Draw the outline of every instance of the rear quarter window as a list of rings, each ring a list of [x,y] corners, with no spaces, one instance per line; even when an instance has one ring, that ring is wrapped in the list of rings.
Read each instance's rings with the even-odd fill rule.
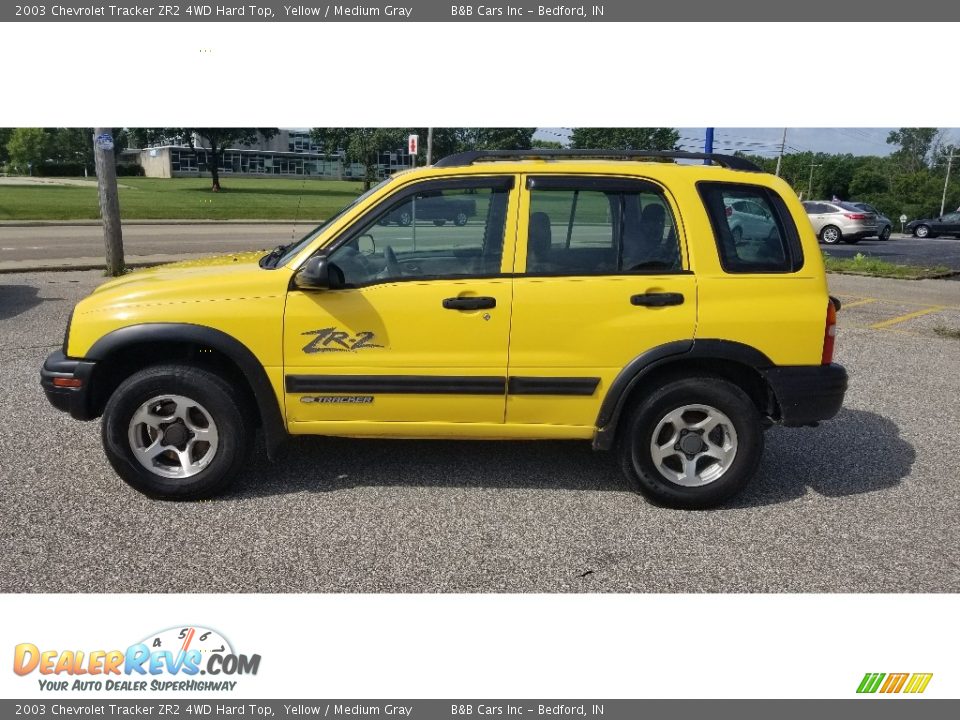
[[[698,189],[710,219],[722,268],[729,273],[780,273],[795,272],[803,267],[803,254],[798,232],[792,216],[782,198],[774,191],[764,186],[734,183],[699,182]]]

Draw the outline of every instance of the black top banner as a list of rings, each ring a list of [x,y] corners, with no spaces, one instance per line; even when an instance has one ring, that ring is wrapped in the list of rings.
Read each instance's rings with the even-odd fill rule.
[[[768,0],[689,0],[683,3],[672,3],[619,0],[615,2],[531,2],[524,0],[460,3],[449,0],[399,0],[395,3],[261,2],[174,3],[168,2],[98,2],[70,0],[52,2],[42,1],[20,4],[3,4],[0,8],[0,22],[59,22],[384,22],[444,22],[457,21],[480,22],[670,22],[674,21],[721,22],[856,22],[862,25],[849,31],[854,35],[866,33],[871,22],[884,21],[914,22],[927,21],[943,23],[943,36],[924,35],[923,43],[949,42],[954,31],[944,23],[960,19],[960,3],[945,3],[941,0],[915,0],[909,3],[880,0],[870,3],[829,0],[806,0],[802,3],[772,2]],[[741,40],[718,29],[718,42]]]

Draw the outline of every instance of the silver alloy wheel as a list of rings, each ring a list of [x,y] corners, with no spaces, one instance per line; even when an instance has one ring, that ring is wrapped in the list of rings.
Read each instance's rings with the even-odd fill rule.
[[[650,441],[650,452],[654,466],[663,477],[676,484],[687,487],[699,487],[716,481],[732,466],[737,453],[738,443],[737,434],[732,422],[725,414],[710,406],[696,404],[683,406],[672,411],[662,418],[656,427]]]
[[[840,237],[840,233],[838,229],[834,227],[830,226],[823,230],[823,239],[825,243],[829,244],[833,244],[839,241]]]
[[[207,467],[216,455],[219,437],[216,425],[210,413],[199,403],[184,396],[168,394],[154,397],[140,405],[131,418],[128,428],[128,438],[133,455],[144,468],[157,475],[170,478],[188,478],[197,474]]]
[[[928,236],[929,232],[929,228],[924,225],[920,225],[915,229],[915,233],[916,237],[920,238],[924,238]]]

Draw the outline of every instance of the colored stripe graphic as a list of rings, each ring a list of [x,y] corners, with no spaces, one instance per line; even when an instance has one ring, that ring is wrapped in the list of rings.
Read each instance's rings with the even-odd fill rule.
[[[876,692],[885,676],[885,673],[866,673],[856,692],[859,693],[872,693]]]
[[[879,692],[883,694],[896,694],[900,692],[914,694],[923,693],[932,678],[933,673],[892,673],[888,674],[867,672],[864,676],[856,691],[857,693],[868,694]]]
[[[880,689],[880,693],[899,693],[906,682],[910,674],[908,673],[890,673]]]
[[[923,693],[932,678],[933,673],[914,673],[904,691],[906,693]]]

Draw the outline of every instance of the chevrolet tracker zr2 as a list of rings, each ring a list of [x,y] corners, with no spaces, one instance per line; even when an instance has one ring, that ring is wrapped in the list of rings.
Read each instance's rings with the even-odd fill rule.
[[[740,158],[682,152],[548,151],[465,152],[387,179],[297,242],[272,250],[170,264],[109,281],[77,304],[68,323],[62,349],[48,356],[40,375],[49,402],[80,420],[102,417],[102,440],[108,459],[123,480],[157,499],[197,499],[220,493],[241,470],[258,427],[272,458],[288,434],[391,438],[558,439],[590,441],[596,450],[615,450],[624,474],[645,496],[662,505],[689,508],[714,507],[742,489],[759,468],[766,427],[813,425],[838,413],[848,383],[845,369],[832,362],[838,302],[829,298],[823,263],[807,214],[786,183]]]

